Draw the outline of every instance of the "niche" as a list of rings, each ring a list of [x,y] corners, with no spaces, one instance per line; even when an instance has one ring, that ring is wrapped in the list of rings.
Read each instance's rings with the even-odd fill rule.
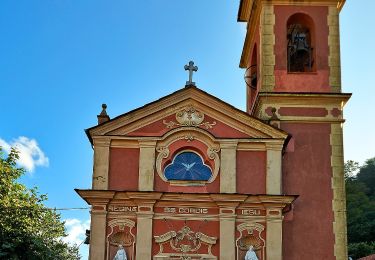
[[[296,13],[289,18],[287,24],[287,64],[288,72],[315,72],[314,55],[314,27],[313,20],[308,15],[300,13]]]

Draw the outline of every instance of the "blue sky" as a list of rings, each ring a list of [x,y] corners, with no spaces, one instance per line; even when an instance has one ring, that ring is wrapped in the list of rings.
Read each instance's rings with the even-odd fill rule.
[[[182,67],[192,58],[200,69],[193,78],[200,88],[241,109],[245,110],[245,85],[243,79],[243,70],[238,68],[245,32],[244,25],[236,22],[239,1],[213,0],[200,1],[150,0],[143,1],[51,0],[18,1],[2,0],[0,4],[0,94],[2,105],[0,128],[0,144],[7,145],[18,143],[24,150],[23,165],[30,170],[22,180],[27,186],[39,186],[41,193],[48,193],[48,206],[60,208],[87,206],[72,189],[90,187],[92,168],[92,150],[83,130],[96,124],[96,116],[100,111],[102,103],[107,103],[109,116],[113,117],[164,96],[184,86],[188,76]],[[375,156],[373,129],[375,125],[373,118],[375,87],[373,68],[375,38],[373,33],[375,1],[369,0],[356,1],[348,0],[341,14],[341,44],[343,91],[354,93],[345,110],[346,123],[344,128],[345,158],[361,162]],[[83,232],[89,218],[88,210],[75,211],[62,211],[62,217],[68,220],[71,241],[78,241],[83,238]],[[87,245],[82,245],[83,260],[87,258]]]

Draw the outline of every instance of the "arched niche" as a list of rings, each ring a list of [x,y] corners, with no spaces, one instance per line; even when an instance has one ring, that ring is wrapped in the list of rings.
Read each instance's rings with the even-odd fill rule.
[[[302,13],[295,13],[288,18],[287,25],[287,66],[288,72],[294,72],[299,73],[308,72],[312,72],[316,71],[314,45],[315,47],[315,32],[313,19],[309,15]]]
[[[265,259],[265,240],[263,239],[262,232],[264,232],[265,228],[262,224],[258,223],[242,223],[237,226],[237,230],[240,235],[236,241],[237,259],[244,259],[247,251],[250,245],[252,246],[259,260]]]
[[[107,259],[112,260],[116,254],[119,245],[122,245],[125,250],[128,260],[135,260],[135,244],[136,240],[135,231],[135,221],[128,219],[115,219],[108,222],[107,245]]]

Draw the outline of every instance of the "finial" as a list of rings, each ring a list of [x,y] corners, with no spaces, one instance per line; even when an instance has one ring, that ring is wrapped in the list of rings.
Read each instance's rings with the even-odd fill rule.
[[[106,104],[102,104],[102,110],[100,114],[101,115],[107,115],[107,114],[106,110],[107,106]]]
[[[271,116],[269,120],[269,124],[275,127],[279,128],[280,126],[280,120],[276,114],[277,109],[274,107],[272,107],[271,110],[272,115]]]
[[[102,105],[102,109],[101,113],[97,116],[98,120],[98,125],[99,125],[110,120],[110,117],[108,116],[106,111],[107,105],[103,103]]]
[[[271,116],[270,120],[279,120],[279,119],[276,114],[277,109],[274,107],[272,107],[271,112],[272,112],[272,116]]]
[[[193,72],[195,72],[199,69],[198,68],[197,66],[194,66],[194,62],[193,61],[189,61],[188,65],[186,65],[185,64],[184,69],[189,71],[189,79],[186,83],[185,87],[191,86],[195,86],[195,82],[192,81]]]

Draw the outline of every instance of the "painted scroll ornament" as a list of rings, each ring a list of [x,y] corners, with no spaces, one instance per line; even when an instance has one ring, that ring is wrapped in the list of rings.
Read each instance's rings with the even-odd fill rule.
[[[204,243],[207,247],[207,252],[202,256],[206,257],[201,259],[216,259],[216,257],[212,255],[211,247],[216,244],[217,238],[209,236],[201,232],[196,232],[192,231],[190,227],[185,225],[178,231],[170,231],[166,233],[159,236],[154,236],[156,244],[159,244],[160,249],[158,254],[153,259],[160,259],[167,256],[172,257],[180,257],[178,259],[197,259],[203,255],[196,253],[201,247]],[[171,248],[175,252],[164,252],[163,244],[169,243]]]
[[[176,121],[178,122],[173,121],[169,121],[163,120],[163,124],[169,129],[174,127],[175,126],[197,127],[201,126],[207,129],[211,129],[215,124],[216,126],[216,121],[212,122],[213,123],[207,122],[203,122],[204,120],[204,114],[200,111],[196,109],[192,106],[189,106],[185,108],[176,113]]]

